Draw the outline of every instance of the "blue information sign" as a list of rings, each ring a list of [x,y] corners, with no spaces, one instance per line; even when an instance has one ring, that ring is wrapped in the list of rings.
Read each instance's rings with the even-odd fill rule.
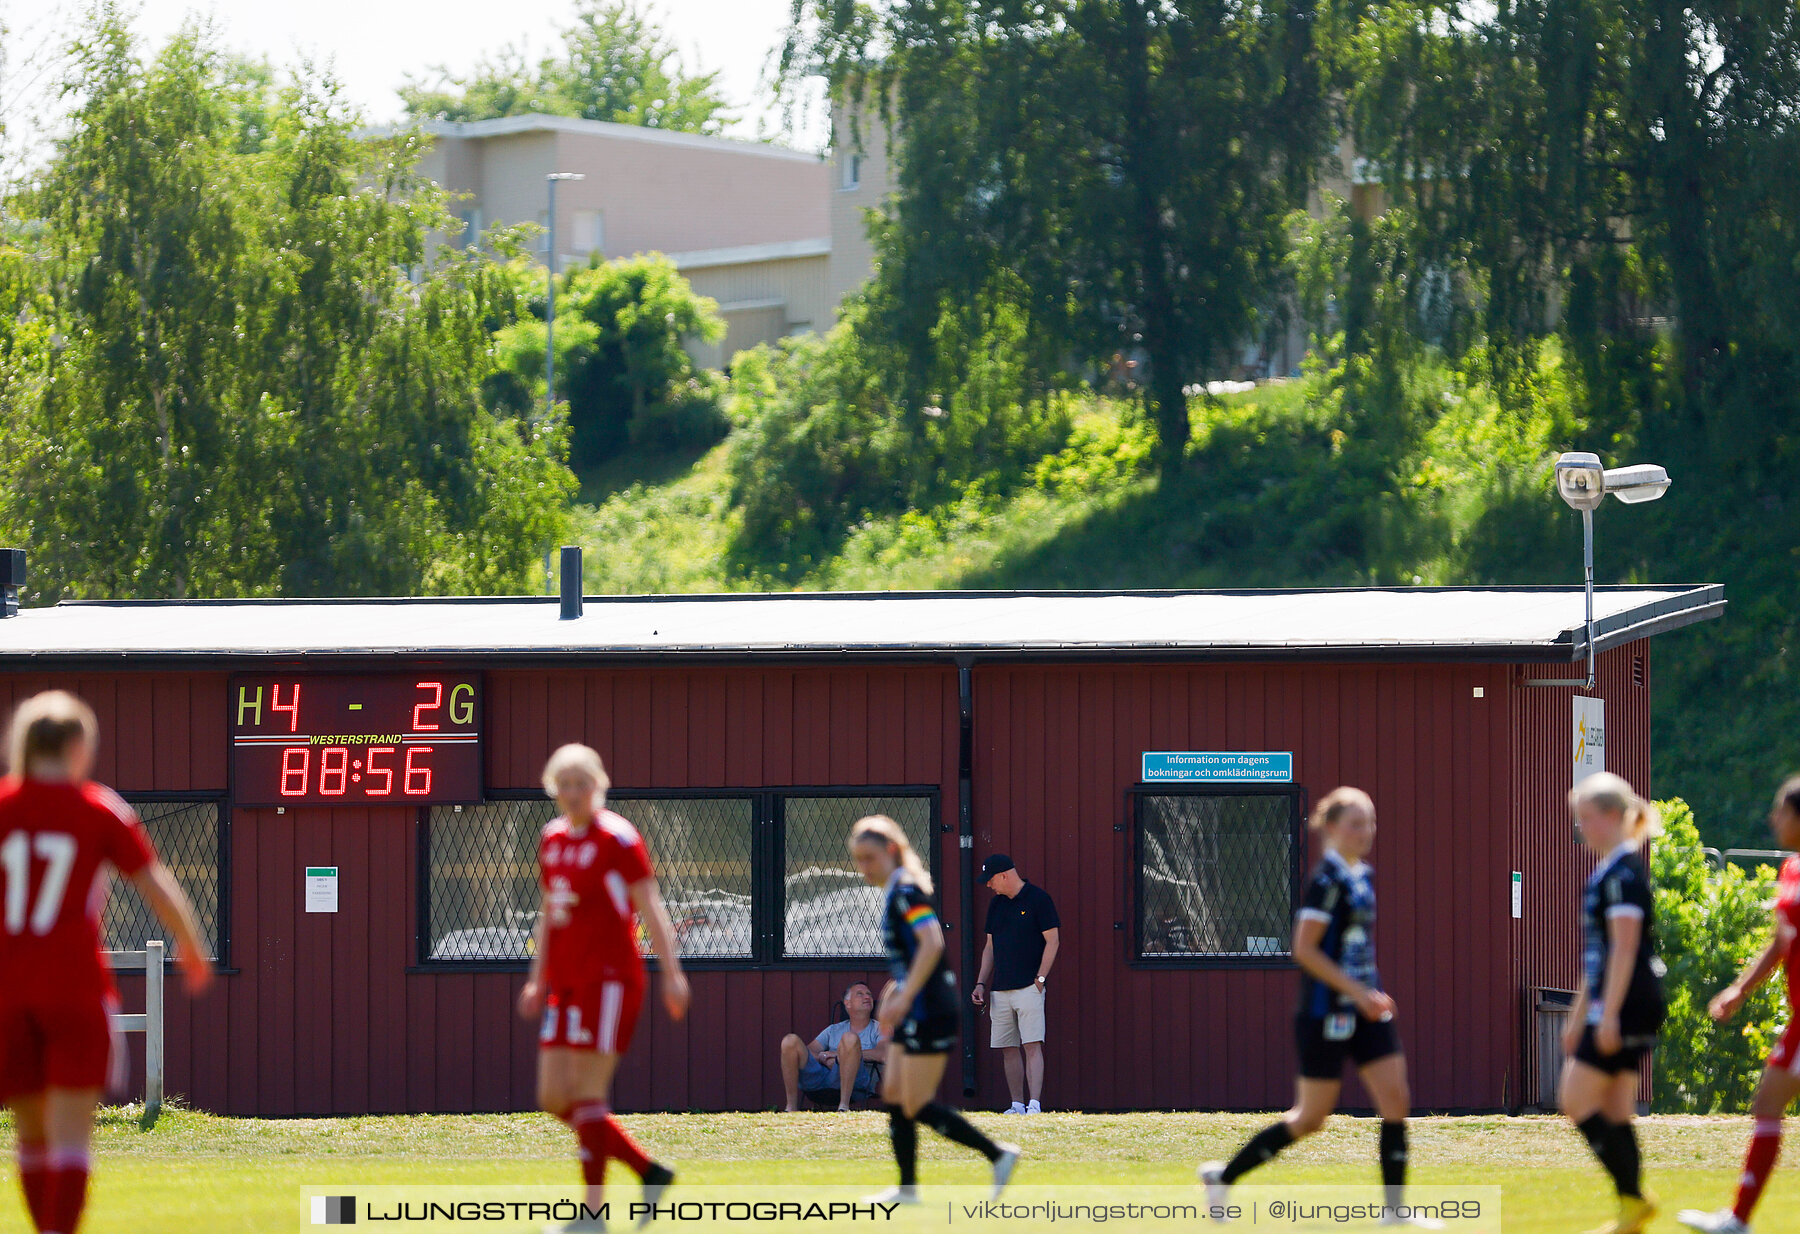
[[[1144,782],[1217,781],[1291,782],[1293,778],[1293,756],[1291,752],[1143,752],[1141,778]]]

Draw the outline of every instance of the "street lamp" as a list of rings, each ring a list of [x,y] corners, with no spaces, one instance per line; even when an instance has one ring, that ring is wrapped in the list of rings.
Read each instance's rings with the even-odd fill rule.
[[[548,286],[546,316],[546,416],[554,411],[554,315],[555,293],[554,281],[557,270],[556,227],[556,192],[558,181],[584,181],[585,174],[570,172],[547,173],[548,197],[548,219],[547,252]]]
[[[1597,455],[1585,452],[1568,452],[1560,455],[1555,465],[1557,490],[1564,502],[1581,513],[1583,521],[1586,617],[1587,673],[1585,688],[1592,691],[1596,682],[1595,664],[1593,514],[1609,493],[1628,505],[1657,500],[1670,487],[1671,479],[1661,465],[1643,464],[1604,470]]]

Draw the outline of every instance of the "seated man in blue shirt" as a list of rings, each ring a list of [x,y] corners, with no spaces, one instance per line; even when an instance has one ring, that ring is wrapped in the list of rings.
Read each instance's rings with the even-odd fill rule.
[[[786,1112],[796,1112],[802,1090],[810,1095],[837,1094],[839,1111],[848,1111],[853,1098],[867,1100],[878,1090],[877,1065],[885,1060],[886,1047],[877,1022],[873,1019],[874,997],[870,986],[858,980],[844,991],[843,1002],[847,1018],[824,1028],[810,1044],[794,1033],[787,1034],[780,1043],[780,1058],[786,1094]]]

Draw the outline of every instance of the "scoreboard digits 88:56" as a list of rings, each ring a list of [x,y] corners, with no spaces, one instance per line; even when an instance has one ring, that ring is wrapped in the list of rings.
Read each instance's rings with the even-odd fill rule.
[[[481,800],[481,694],[478,674],[322,676],[272,674],[234,677],[230,685],[232,798],[242,805],[463,804]]]

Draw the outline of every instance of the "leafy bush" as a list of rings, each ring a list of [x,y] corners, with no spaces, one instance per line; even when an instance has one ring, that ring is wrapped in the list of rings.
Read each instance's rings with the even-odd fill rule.
[[[723,382],[715,375],[696,368],[683,345],[688,339],[717,342],[726,330],[714,300],[698,295],[665,257],[652,255],[610,262],[596,261],[559,278],[556,311],[556,395],[567,402],[573,465],[584,468],[600,464],[630,446],[666,450],[704,447],[724,436],[727,426],[722,408]],[[522,264],[512,274],[527,289],[537,317],[499,330],[494,343],[505,377],[497,397],[506,404],[543,396],[545,340],[543,274]]]
[[[920,392],[920,380],[874,322],[866,301],[850,303],[839,323],[826,335],[784,340],[779,348],[740,353],[735,364],[730,396],[732,501],[744,514],[733,545],[734,568],[747,576],[794,580],[821,565],[866,518],[959,503],[972,485],[999,495],[1027,482],[1035,465],[1066,440],[1073,401],[1066,393],[1031,389],[1022,358],[1024,318],[1003,304],[995,307],[979,337],[962,337],[958,318],[946,317],[940,327],[944,350],[965,357],[943,391]]]
[[[743,515],[732,549],[735,567],[748,573],[763,569],[781,577],[797,577],[826,556],[845,531],[869,511],[891,509],[903,503],[903,436],[897,412],[850,321],[842,321],[827,334],[786,339],[776,351],[760,347],[737,357],[731,384],[730,413],[735,426],[729,459],[732,503]]]
[[[1706,1012],[1708,1003],[1768,941],[1774,874],[1767,866],[1750,873],[1732,864],[1715,871],[1708,863],[1691,809],[1680,798],[1662,804],[1666,833],[1651,846],[1659,951],[1668,966],[1665,988],[1670,1010],[1655,1057],[1656,1077],[1653,1105],[1658,1112],[1718,1113],[1748,1110],[1766,1055],[1780,1034],[1784,997],[1779,973],[1753,993],[1731,1021],[1717,1025]]]
[[[733,589],[735,581],[727,577],[724,568],[726,541],[736,516],[728,509],[720,448],[705,458],[692,474],[661,487],[637,483],[613,494],[589,513],[578,510],[575,521],[578,540],[587,550],[586,585],[595,594],[654,594],[720,592]]]

